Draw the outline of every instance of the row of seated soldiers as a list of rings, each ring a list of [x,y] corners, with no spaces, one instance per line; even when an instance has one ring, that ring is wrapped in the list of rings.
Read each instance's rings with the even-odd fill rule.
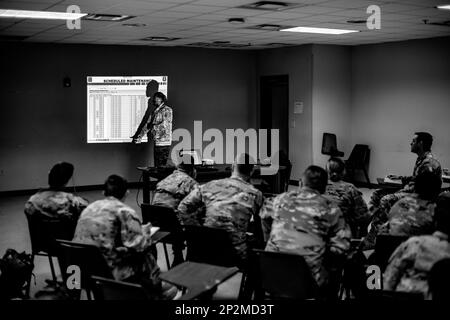
[[[359,191],[351,184],[341,180],[344,173],[344,165],[340,159],[333,158],[329,160],[326,170],[317,166],[310,166],[305,170],[298,189],[264,199],[262,193],[249,183],[253,166],[248,155],[241,155],[233,166],[233,176],[200,185],[195,181],[195,170],[192,165],[182,164],[169,176],[158,183],[153,204],[168,206],[175,209],[182,224],[196,224],[227,229],[237,253],[244,261],[247,257],[249,240],[247,233],[250,221],[254,221],[254,234],[258,235],[259,225],[263,235],[266,250],[294,253],[304,256],[318,285],[326,292],[335,289],[333,276],[350,253],[350,238],[364,233],[373,218]],[[47,218],[71,218],[77,221],[74,240],[96,245],[100,247],[116,279],[141,283],[154,293],[155,298],[171,299],[176,290],[158,280],[159,269],[150,249],[151,243],[149,225],[142,225],[135,211],[123,203],[127,191],[126,180],[116,175],[110,176],[105,183],[105,198],[88,205],[85,200],[62,191],[73,173],[73,166],[64,162],[55,166],[49,173],[49,189],[32,196],[26,205],[25,212],[29,214],[37,214]],[[437,194],[431,194],[430,190],[440,190],[440,180],[433,186],[433,171],[419,169],[410,193],[390,209],[380,231],[394,234],[400,230],[409,236],[433,233],[424,240],[420,237],[413,237],[394,252],[385,277],[386,288],[402,290],[417,290],[427,294],[426,275],[433,263],[450,255],[450,247],[448,243],[450,207],[447,194],[440,195],[435,215]],[[406,269],[402,259],[421,259],[420,252],[423,248],[423,243],[431,243],[426,253],[427,265],[408,263]],[[175,265],[183,260],[182,251],[183,245],[182,241],[174,247]],[[419,201],[421,205],[408,206]]]

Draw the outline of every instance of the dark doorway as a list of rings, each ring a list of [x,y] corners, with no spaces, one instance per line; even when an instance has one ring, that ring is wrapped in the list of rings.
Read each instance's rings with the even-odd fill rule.
[[[265,129],[279,129],[279,143],[280,151],[284,151],[287,156],[289,155],[289,128],[288,124],[289,106],[289,82],[288,75],[279,75],[275,76],[264,76],[260,77],[260,128]],[[269,155],[271,153],[270,139],[268,135],[269,145]]]

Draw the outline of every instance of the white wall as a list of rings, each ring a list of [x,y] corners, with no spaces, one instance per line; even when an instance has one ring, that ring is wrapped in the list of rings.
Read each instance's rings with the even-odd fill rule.
[[[325,167],[327,161],[329,156],[321,154],[322,138],[324,132],[335,133],[337,137],[337,141],[338,149],[344,152],[344,159],[348,158],[352,148],[351,141],[351,47],[324,45],[313,45],[313,71],[312,94],[312,142],[313,164]]]
[[[450,37],[383,44],[358,46],[352,49],[352,108],[351,117],[352,131],[351,136],[352,144],[359,143],[368,144],[371,148],[371,157],[369,174],[372,180],[390,173],[410,175],[417,155],[411,153],[409,144],[415,131],[427,131],[433,134],[435,140],[432,150],[440,161],[443,168],[450,166]]]

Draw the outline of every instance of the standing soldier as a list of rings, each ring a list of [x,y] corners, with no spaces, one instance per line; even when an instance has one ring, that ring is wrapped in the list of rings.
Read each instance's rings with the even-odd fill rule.
[[[352,184],[344,181],[342,179],[345,174],[345,164],[341,159],[332,157],[328,160],[327,169],[329,176],[329,180],[326,189],[325,195],[336,201],[343,214],[344,218],[351,230],[353,238],[359,238],[367,233],[366,229],[370,221],[370,216],[367,205],[362,197],[362,193]]]
[[[170,148],[172,141],[172,127],[173,113],[172,108],[166,105],[166,96],[160,92],[156,92],[153,96],[152,101],[156,108],[150,114],[149,110],[150,106],[148,108],[136,132],[132,138],[132,143],[139,143],[144,135],[148,133],[148,139],[154,141],[154,165],[157,167],[166,165],[169,156]]]
[[[259,212],[263,198],[262,193],[249,183],[250,178],[253,168],[250,156],[246,153],[237,158],[233,166],[233,173],[231,177],[212,181],[201,186],[196,187],[180,204],[178,208],[179,217],[182,223],[186,225],[202,225],[212,227],[226,229],[231,235],[232,242],[238,255],[243,261],[247,256],[247,234],[249,223],[252,217],[259,226]],[[258,227],[255,231],[255,236],[258,237]]]
[[[263,224],[264,235],[267,240],[266,251],[277,251],[298,254],[304,257],[311,270],[312,274],[320,288],[324,288],[328,283],[330,269],[325,266],[325,262],[328,258],[341,260],[350,247],[350,231],[344,219],[341,211],[335,203],[322,195],[325,191],[328,178],[325,170],[317,166],[309,166],[304,173],[304,186],[295,191],[291,191],[278,195],[273,201],[271,206],[264,206],[260,213]],[[326,257],[327,252],[332,255]]]

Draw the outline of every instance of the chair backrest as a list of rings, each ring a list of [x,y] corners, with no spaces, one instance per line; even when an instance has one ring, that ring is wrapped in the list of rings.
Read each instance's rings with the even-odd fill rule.
[[[181,228],[179,221],[174,210],[167,207],[142,203],[141,206],[143,223],[147,223],[149,222],[154,226],[159,227],[161,231],[176,232],[180,232]]]
[[[240,266],[241,262],[232,244],[230,233],[223,229],[201,226],[192,226],[186,225],[184,234],[187,245],[187,253],[186,260],[191,261],[227,267]]]
[[[92,288],[94,295],[94,300],[148,300],[149,298],[146,291],[141,285],[137,284],[119,281],[114,280],[96,276],[92,276]]]
[[[338,151],[337,144],[337,139],[335,134],[329,133],[323,133],[322,144],[321,153],[326,155],[335,156],[343,156],[342,152]]]
[[[68,266],[75,265],[80,268],[81,276],[81,288],[86,289],[90,289],[90,277],[94,275],[109,278],[113,278],[111,271],[106,262],[99,248],[93,245],[58,239],[56,241],[58,245],[58,260],[61,270],[61,274],[65,283],[67,279],[67,273],[66,273]]]
[[[253,250],[252,258],[252,271],[255,281],[257,298],[263,298],[264,294],[268,294],[271,299],[309,299],[318,297],[318,287],[316,282],[312,275],[309,267],[303,257],[299,255],[279,252],[271,252],[259,250]]]
[[[55,240],[58,239],[69,240],[73,238],[76,226],[76,221],[71,221],[67,219],[62,219],[58,220],[54,219],[47,219],[40,216],[35,216],[26,214],[29,230],[33,254],[37,254],[43,252],[53,256],[57,256],[56,248],[56,244]]]
[[[352,151],[346,163],[356,169],[361,169],[365,167],[368,161],[370,154],[370,150],[368,145],[360,144],[356,144],[352,150]]]
[[[383,272],[388,263],[390,257],[395,250],[398,246],[409,238],[408,236],[401,236],[385,235],[381,234],[376,237],[376,241],[374,253],[374,261],[380,268]]]

